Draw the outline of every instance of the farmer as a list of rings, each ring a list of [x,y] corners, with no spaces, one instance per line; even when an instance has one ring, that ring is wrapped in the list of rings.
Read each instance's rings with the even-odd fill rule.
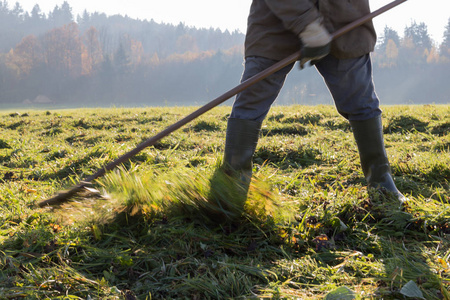
[[[380,189],[395,197],[401,202],[406,200],[394,184],[387,155],[385,149],[382,130],[381,113],[372,78],[372,69],[370,53],[374,48],[376,41],[376,34],[371,21],[332,41],[330,33],[357,19],[370,13],[369,0],[253,0],[250,11],[245,42],[245,68],[242,77],[243,81],[264,70],[278,61],[301,49],[303,54],[300,62],[302,66],[308,61],[315,63],[316,68],[323,78],[333,98],[338,112],[349,121],[358,147],[362,169],[369,187]],[[237,95],[227,124],[224,164],[228,168],[226,172],[235,172],[247,189],[252,175],[252,160],[258,140],[261,125],[293,65],[292,64],[250,87]]]

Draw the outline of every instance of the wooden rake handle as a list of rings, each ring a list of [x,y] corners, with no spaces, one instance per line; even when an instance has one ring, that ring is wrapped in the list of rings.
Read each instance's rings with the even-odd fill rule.
[[[143,142],[130,151],[98,170],[98,171],[77,184],[67,191],[59,193],[50,199],[44,200],[38,203],[39,208],[49,205],[59,204],[66,201],[79,192],[92,181],[104,175],[119,165],[127,161],[144,149],[153,145],[160,140],[205,113],[239,93],[258,82],[289,65],[299,60],[301,56],[301,51],[297,51],[284,59],[276,63],[270,67],[248,79],[222,95],[208,103],[182,119],[171,125],[159,133]],[[333,40],[369,21],[381,14],[399,5],[408,0],[396,0],[369,14],[343,27],[332,34]]]

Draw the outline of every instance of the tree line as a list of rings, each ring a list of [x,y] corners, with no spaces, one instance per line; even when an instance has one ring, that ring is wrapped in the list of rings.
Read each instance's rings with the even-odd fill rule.
[[[441,43],[437,43],[430,38],[426,24],[414,22],[405,27],[402,37],[398,32],[387,26],[379,35],[378,42],[372,57],[374,80],[377,92],[382,102],[386,104],[423,104],[431,103],[442,104],[450,102],[450,86],[447,82],[450,75],[450,18],[449,18]],[[288,84],[285,100],[287,104],[293,99],[302,99],[300,103],[312,104],[326,102],[330,103],[329,93],[314,70],[308,69],[301,72],[295,72],[291,74],[291,79]],[[303,84],[298,85],[299,81]]]
[[[37,105],[42,102],[54,105],[73,107],[83,106],[194,105],[202,104],[238,84],[242,71],[244,34],[237,32],[230,32],[212,28],[195,28],[182,24],[174,25],[145,20],[136,20],[122,15],[108,16],[99,12],[91,13],[84,11],[83,15],[73,16],[71,6],[66,2],[45,15],[37,3],[30,13],[24,11],[18,3],[11,7],[6,0],[0,0],[0,74],[0,103],[4,106]],[[386,103],[447,103],[450,90],[445,78],[450,78],[450,18],[442,43],[438,44],[430,38],[426,24],[414,22],[405,28],[402,36],[387,26],[381,34],[376,50],[373,54],[374,74],[378,92]],[[312,67],[300,72],[292,72],[279,99],[279,103],[286,104],[294,103],[307,104],[329,103],[328,91]]]

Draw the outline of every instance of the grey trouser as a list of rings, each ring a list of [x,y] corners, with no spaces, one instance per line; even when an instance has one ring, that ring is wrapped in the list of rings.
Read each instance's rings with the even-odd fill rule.
[[[374,86],[372,76],[372,67],[370,55],[368,54],[359,58],[351,59],[337,59],[330,54],[315,65],[317,69],[322,76],[332,96],[338,111],[344,118],[353,121],[362,121],[370,119],[380,115],[379,100],[374,90]],[[291,70],[294,64],[292,64],[248,88],[237,95],[232,110],[230,117],[232,118],[245,119],[257,121],[263,121],[281,89],[287,75]],[[247,57],[245,63],[245,69],[240,82],[244,81],[274,64],[276,61],[261,57]]]

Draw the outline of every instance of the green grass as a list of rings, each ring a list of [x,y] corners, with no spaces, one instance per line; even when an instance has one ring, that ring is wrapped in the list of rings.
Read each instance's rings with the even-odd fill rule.
[[[397,203],[366,189],[353,136],[347,122],[330,106],[306,107],[274,107],[263,125],[262,134],[254,159],[254,175],[248,199],[244,206],[235,201],[239,185],[217,172],[223,154],[226,124],[229,108],[220,106],[138,154],[131,160],[98,180],[71,202],[55,208],[36,208],[36,203],[79,181],[194,110],[188,107],[43,111],[27,111],[0,113],[0,299],[349,299],[450,299],[450,194],[449,189],[450,167],[450,106],[384,106],[384,129],[387,150],[397,186],[411,200],[406,208],[400,211]]]

